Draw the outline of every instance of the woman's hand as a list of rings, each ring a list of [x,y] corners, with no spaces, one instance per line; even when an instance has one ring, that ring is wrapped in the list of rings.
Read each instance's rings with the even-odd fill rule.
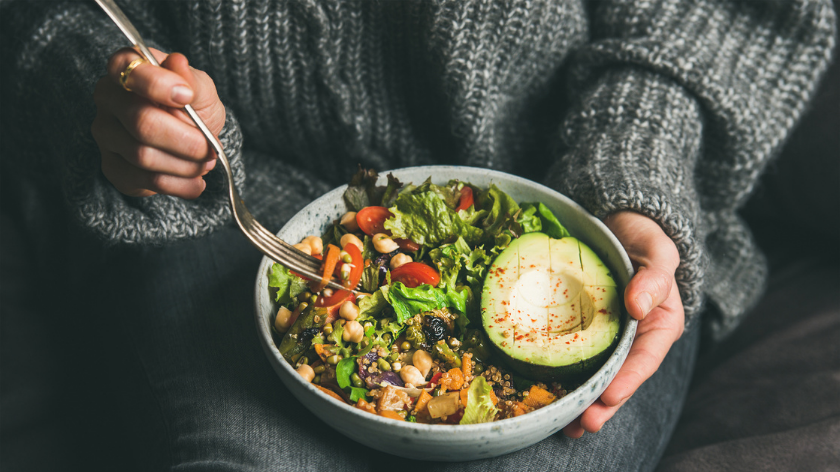
[[[163,67],[157,67],[147,63],[140,64],[129,75],[126,86],[133,92],[126,91],[119,82],[120,75],[132,61],[140,57],[133,49],[122,49],[111,56],[107,68],[108,74],[100,79],[96,86],[93,97],[97,107],[97,114],[91,127],[92,134],[100,149],[102,173],[119,191],[130,196],[144,197],[159,193],[190,199],[198,197],[206,186],[202,177],[215,166],[215,154],[202,133],[183,110],[184,105],[191,104],[216,137],[225,123],[225,109],[218,97],[214,83],[206,73],[191,68],[183,55],[176,53],[168,55],[152,48],[152,52]]]
[[[586,410],[580,417],[564,428],[564,433],[571,438],[581,437],[585,431],[592,433],[597,432],[658,368],[674,342],[682,335],[684,327],[684,312],[674,275],[680,261],[677,249],[673,242],[654,221],[638,213],[626,211],[610,215],[604,221],[625,248],[636,270],[624,293],[625,305],[630,315],[639,321],[635,339],[625,362],[612,382],[598,400]]]

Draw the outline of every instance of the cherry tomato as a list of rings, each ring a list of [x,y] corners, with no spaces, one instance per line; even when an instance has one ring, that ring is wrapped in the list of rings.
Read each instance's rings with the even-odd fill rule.
[[[384,221],[393,216],[387,208],[379,206],[368,206],[357,212],[356,218],[359,228],[365,233],[370,236],[380,233],[390,234],[391,233],[384,228]]]
[[[319,296],[315,303],[315,306],[321,308],[326,308],[328,316],[326,322],[330,323],[334,321],[338,318],[338,312],[341,305],[346,301],[351,301],[355,302],[355,296],[350,290],[336,290],[330,297]]]
[[[459,202],[455,212],[467,209],[474,204],[474,199],[473,192],[471,187],[465,185],[461,190],[461,194]]]
[[[439,373],[434,374],[430,380],[429,383],[430,387],[432,385],[437,385],[439,382],[443,374],[442,372],[437,372]]]
[[[401,282],[407,287],[414,288],[420,285],[427,284],[437,286],[440,280],[440,276],[436,270],[426,264],[415,262],[409,262],[391,271],[391,278],[392,282]]]

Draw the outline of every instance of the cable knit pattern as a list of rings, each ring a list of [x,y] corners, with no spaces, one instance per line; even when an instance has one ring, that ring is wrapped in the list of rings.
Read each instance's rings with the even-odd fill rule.
[[[829,1],[738,2],[657,0],[635,2],[570,0],[554,2],[530,0],[493,1],[374,2],[214,0],[167,2],[119,0],[146,39],[164,49],[181,51],[212,77],[229,112],[222,139],[250,208],[269,228],[276,229],[301,206],[330,187],[344,182],[359,164],[380,169],[434,163],[453,163],[495,168],[547,181],[600,216],[628,208],[654,218],[675,241],[682,257],[676,278],[690,320],[710,298],[719,316],[711,322],[717,335],[725,334],[761,292],[766,266],[735,211],[751,192],[760,173],[802,113],[828,61],[836,22]],[[4,148],[25,152],[26,159],[3,159],[4,169],[40,176],[62,186],[69,206],[85,224],[112,243],[157,244],[203,235],[230,220],[218,171],[209,173],[206,193],[192,203],[163,196],[139,199],[120,196],[99,173],[98,152],[88,130],[95,111],[90,95],[109,55],[126,42],[91,2],[6,2],[2,3],[3,60],[15,70],[14,80],[2,89]],[[61,125],[44,129],[45,117]]]

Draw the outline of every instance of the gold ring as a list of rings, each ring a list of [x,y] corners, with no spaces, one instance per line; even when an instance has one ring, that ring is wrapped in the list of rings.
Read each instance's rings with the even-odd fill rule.
[[[127,85],[127,81],[132,71],[142,63],[146,62],[145,58],[140,57],[130,62],[126,69],[120,73],[119,81],[122,86],[125,90],[130,92],[132,91]]]

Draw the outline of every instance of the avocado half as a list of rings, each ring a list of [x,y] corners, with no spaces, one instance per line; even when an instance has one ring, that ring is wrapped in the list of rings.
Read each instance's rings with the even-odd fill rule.
[[[607,359],[617,343],[620,326],[620,299],[616,284],[608,269],[591,249],[574,237],[553,239],[542,233],[528,233],[513,241],[494,261],[485,280],[481,300],[482,324],[490,343],[511,368],[522,376],[538,381],[578,381],[594,373]]]

